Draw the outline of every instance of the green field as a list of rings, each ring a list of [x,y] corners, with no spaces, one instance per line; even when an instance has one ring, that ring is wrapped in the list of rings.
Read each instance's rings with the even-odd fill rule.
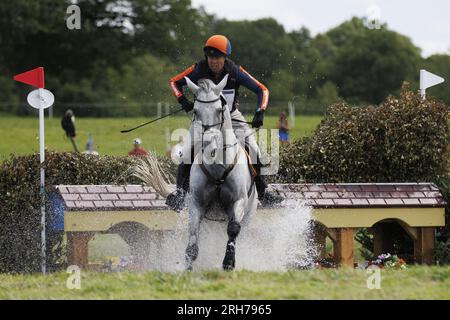
[[[402,271],[381,270],[381,289],[367,289],[367,274],[365,270],[341,269],[311,270],[298,270],[279,273],[275,272],[261,272],[239,271],[235,272],[211,271],[188,273],[162,273],[158,272],[136,273],[103,273],[81,272],[81,289],[67,289],[66,284],[69,274],[63,273],[51,274],[47,276],[37,275],[0,275],[0,299],[450,299],[450,267],[435,267],[416,266]]]
[[[126,155],[131,148],[133,139],[139,136],[143,141],[143,147],[155,151],[159,154],[165,153],[166,147],[166,131],[172,131],[177,128],[188,128],[191,120],[186,115],[166,118],[130,133],[122,134],[120,130],[127,129],[151,120],[151,118],[76,118],[77,144],[81,152],[85,148],[89,133],[93,134],[95,149],[102,155]],[[38,117],[20,117],[0,115],[0,130],[1,134],[0,151],[0,157],[4,158],[12,153],[21,154],[27,154],[39,152],[39,128]],[[45,143],[47,150],[68,151],[73,150],[70,142],[65,136],[60,124],[60,118],[45,119]],[[311,134],[321,120],[320,116],[300,116],[295,117],[295,125],[291,131],[291,137],[295,139],[302,136]],[[265,119],[264,128],[274,128],[278,117],[267,115]],[[252,117],[248,116],[246,120],[250,121]]]

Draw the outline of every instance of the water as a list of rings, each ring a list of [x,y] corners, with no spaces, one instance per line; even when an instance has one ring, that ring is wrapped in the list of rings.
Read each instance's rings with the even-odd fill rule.
[[[282,271],[292,267],[308,267],[312,265],[317,254],[316,249],[312,241],[311,218],[311,209],[299,201],[287,207],[268,210],[259,210],[247,223],[242,225],[241,231],[236,242],[236,269],[243,269],[255,271]],[[161,232],[151,232],[149,241],[145,241],[146,256],[143,263],[146,270],[156,270],[166,272],[184,271],[184,253],[187,243],[187,213],[185,211],[176,230]],[[226,231],[227,223],[212,221],[203,219],[200,227],[199,254],[194,264],[194,271],[210,269],[221,269],[226,245],[228,238]]]

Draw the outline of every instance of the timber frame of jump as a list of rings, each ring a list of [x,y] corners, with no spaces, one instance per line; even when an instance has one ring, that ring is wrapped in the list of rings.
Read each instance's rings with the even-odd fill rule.
[[[327,236],[333,243],[334,262],[342,266],[354,266],[354,235],[361,228],[370,228],[374,236],[374,254],[387,253],[392,246],[392,235],[385,226],[397,222],[414,241],[414,258],[417,263],[433,264],[433,254],[436,227],[445,226],[445,212],[446,202],[436,186],[431,183],[348,183],[346,184],[273,184],[268,187],[285,197],[284,204],[289,205],[302,199],[311,207],[314,221],[314,239],[320,247],[321,257],[325,257],[325,246]],[[96,232],[115,232],[117,226],[132,223],[144,226],[150,230],[161,232],[173,230],[182,216],[166,207],[164,199],[151,188],[138,185],[115,186],[109,185],[61,185],[55,187],[64,209],[64,231],[67,235],[68,265],[77,265],[84,268],[88,267],[88,242]],[[269,209],[258,208],[258,212],[268,213]],[[129,245],[133,241],[124,239]]]

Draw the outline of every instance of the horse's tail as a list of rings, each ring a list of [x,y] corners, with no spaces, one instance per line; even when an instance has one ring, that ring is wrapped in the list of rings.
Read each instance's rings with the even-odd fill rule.
[[[149,152],[149,155],[145,157],[138,157],[133,165],[130,169],[130,174],[135,177],[141,180],[144,184],[153,188],[159,194],[164,197],[168,197],[167,196],[176,189],[169,183],[171,179],[169,175],[165,173],[160,164],[156,156]]]

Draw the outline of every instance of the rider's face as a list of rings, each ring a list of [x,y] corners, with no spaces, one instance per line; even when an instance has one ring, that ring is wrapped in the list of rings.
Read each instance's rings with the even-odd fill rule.
[[[213,73],[218,74],[220,74],[224,68],[225,58],[224,56],[215,57],[213,56],[208,56],[207,59],[209,68],[211,69]]]

